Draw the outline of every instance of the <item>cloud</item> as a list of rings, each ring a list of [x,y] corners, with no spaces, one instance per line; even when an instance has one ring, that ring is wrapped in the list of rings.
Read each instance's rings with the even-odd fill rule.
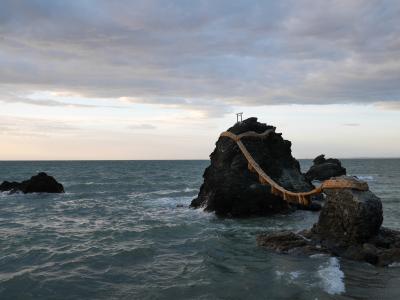
[[[128,126],[129,129],[140,130],[153,130],[157,128],[157,127],[151,124],[136,124]]]
[[[68,102],[40,97],[41,98],[34,97],[34,95],[19,95],[9,91],[5,88],[0,88],[0,102],[7,103],[16,103],[33,105],[37,106],[56,107],[81,108],[101,108],[99,107],[108,108],[121,108],[117,106],[110,106],[91,104],[85,104]],[[60,93],[53,93],[55,98],[65,95],[62,92]],[[65,94],[67,96],[71,95]]]
[[[48,99],[48,100],[37,99],[33,99],[18,97],[16,97],[12,99],[0,99],[0,102],[9,103],[20,103],[34,105],[40,106],[59,107],[69,107],[74,108],[72,107],[81,108],[90,108],[99,107],[95,105],[91,105],[72,103],[67,103],[59,101],[53,100]]]
[[[375,103],[376,106],[381,109],[386,110],[393,110],[395,111],[400,110],[400,101],[390,101],[386,102],[379,102]]]
[[[294,1],[222,1],[200,0],[195,2],[179,0],[166,2],[160,0],[138,1],[111,1],[5,0],[0,3],[0,81],[13,91],[24,93],[28,91],[70,91],[88,98],[139,99],[131,102],[163,106],[198,112],[199,117],[218,117],[232,111],[232,106],[239,105],[313,104],[390,102],[400,97],[400,21],[400,3],[396,1],[325,1],[316,3],[310,0]],[[65,105],[43,100],[29,104],[44,105]]]
[[[223,102],[213,101],[202,99],[186,99],[177,97],[175,98],[164,97],[160,98],[154,97],[140,98],[122,97],[118,100],[128,103],[130,103],[156,105],[171,109],[180,109],[197,114],[197,117],[204,118],[212,118],[220,116],[232,111],[231,107]]]
[[[343,125],[343,126],[354,127],[360,126],[362,124],[356,123],[346,123],[344,124]]]
[[[39,137],[55,135],[62,136],[74,134],[81,130],[79,127],[71,125],[65,122],[61,121],[50,120],[37,118],[31,118],[17,117],[4,115],[0,115],[0,135],[4,135],[16,137]]]

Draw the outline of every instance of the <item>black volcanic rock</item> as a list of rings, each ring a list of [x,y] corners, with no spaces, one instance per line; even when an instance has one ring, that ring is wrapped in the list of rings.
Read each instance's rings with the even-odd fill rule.
[[[321,154],[313,160],[313,166],[308,170],[306,174],[306,178],[310,181],[317,180],[323,181],[337,176],[346,175],[346,169],[342,167],[341,163],[338,159],[330,158],[325,160],[325,155]]]
[[[288,204],[279,197],[270,193],[270,187],[260,184],[257,174],[248,171],[248,163],[235,142],[228,137],[220,137],[216,143],[216,147],[210,156],[211,164],[206,169],[203,176],[204,180],[197,198],[192,201],[191,207],[197,208],[202,207],[207,211],[214,211],[217,215],[239,217],[257,215],[265,215],[282,211],[288,209]],[[282,186],[289,190],[298,192],[313,190],[313,185],[301,174],[299,163],[291,154],[291,142],[282,138],[281,134],[274,132],[264,138],[245,137],[241,139],[244,144],[255,160],[270,177]],[[236,135],[249,131],[254,131],[261,134],[268,129],[275,129],[271,126],[257,122],[257,118],[250,118],[234,125],[228,130]],[[314,210],[319,207],[313,206]]]
[[[12,182],[4,181],[0,186],[0,191],[4,192],[7,191],[11,193],[20,192],[25,193],[23,194],[30,193],[64,193],[64,189],[62,184],[58,183],[52,176],[50,176],[43,172],[41,172],[34,176],[33,176],[28,180],[21,182]]]
[[[318,223],[312,228],[312,232],[323,237],[327,240],[331,240],[344,245],[348,245],[366,242],[372,237],[378,234],[381,225],[383,221],[382,205],[380,199],[370,191],[360,191],[348,189],[336,189],[332,190],[325,190],[326,198],[326,202],[324,207],[320,214]]]
[[[372,264],[384,266],[394,262],[400,262],[400,232],[381,227],[383,219],[381,200],[370,191],[359,191],[348,189],[333,189],[326,192],[326,203],[322,210],[318,221],[311,230],[306,230],[296,233],[284,231],[262,234],[257,237],[258,245],[280,253],[300,255],[308,255],[318,253],[324,253],[349,259],[368,262]]]

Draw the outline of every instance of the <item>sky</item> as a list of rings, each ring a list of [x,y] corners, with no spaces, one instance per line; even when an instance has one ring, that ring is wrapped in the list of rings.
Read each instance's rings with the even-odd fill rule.
[[[287,1],[175,0],[116,1],[96,0],[0,0],[0,160],[145,159],[207,159],[220,133],[235,124],[237,112],[243,112],[243,117],[258,117],[259,121],[274,125],[284,138],[292,141],[293,155],[297,158],[312,158],[322,153],[337,158],[369,157],[400,157],[400,1],[388,1],[322,1],[300,0]]]

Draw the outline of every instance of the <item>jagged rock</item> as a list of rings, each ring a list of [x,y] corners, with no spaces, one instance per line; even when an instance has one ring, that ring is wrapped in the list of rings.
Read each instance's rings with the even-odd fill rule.
[[[306,178],[311,181],[316,180],[323,181],[337,176],[346,175],[346,168],[342,167],[341,162],[337,159],[332,158],[326,159],[324,155],[322,154],[318,156],[313,160],[313,165],[306,173]]]
[[[313,233],[318,234],[325,239],[346,244],[362,243],[367,241],[378,233],[383,220],[382,205],[380,199],[370,191],[360,191],[348,189],[339,190],[338,188],[333,190],[325,190],[326,198],[326,202],[324,208],[320,214],[318,223],[312,228]]]
[[[216,143],[216,147],[210,156],[211,164],[206,169],[203,176],[204,180],[197,198],[192,201],[191,207],[197,208],[202,207],[208,211],[214,211],[217,215],[240,217],[254,215],[265,215],[282,211],[288,209],[288,204],[279,197],[270,193],[270,187],[259,183],[258,176],[248,170],[248,163],[235,142],[227,137],[220,137]],[[286,189],[297,192],[313,190],[314,186],[301,174],[299,162],[291,154],[291,142],[282,138],[281,134],[274,132],[264,138],[245,137],[241,140],[261,168],[274,180]],[[271,126],[257,122],[257,118],[250,118],[234,125],[228,131],[237,135],[249,131],[254,131],[261,134],[268,129],[275,129]],[[318,208],[316,205],[311,207]]]
[[[258,245],[280,253],[308,255],[318,253],[324,253],[349,259],[368,262],[372,264],[384,266],[400,260],[400,232],[381,227],[383,219],[381,200],[370,191],[359,191],[348,189],[335,189],[326,191],[326,203],[322,210],[318,221],[311,230],[306,230],[296,233],[284,231],[262,234],[257,237]]]
[[[6,191],[11,193],[20,192],[25,193],[23,194],[30,193],[64,193],[64,189],[62,184],[58,183],[52,176],[50,176],[43,172],[33,176],[28,180],[21,182],[12,182],[4,181],[0,186],[0,191],[4,192]]]

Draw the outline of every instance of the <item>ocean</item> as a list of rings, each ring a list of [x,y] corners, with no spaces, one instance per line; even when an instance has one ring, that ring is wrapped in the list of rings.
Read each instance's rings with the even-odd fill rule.
[[[188,208],[191,201],[197,194],[202,181],[202,174],[209,161],[62,161],[56,162],[0,162],[0,180],[25,180],[40,171],[47,172],[64,185],[66,194],[0,194],[0,299],[272,299],[400,299],[400,265],[379,268],[368,264],[320,255],[309,257],[294,257],[272,253],[257,247],[255,239],[258,233],[283,229],[298,230],[311,227],[318,217],[318,212],[301,211],[269,217],[242,219],[217,218],[214,214]],[[384,210],[384,226],[400,230],[400,159],[351,159],[341,161],[351,175],[357,175],[368,182],[372,191],[382,198]],[[311,160],[301,160],[302,169],[306,169],[311,164]]]

